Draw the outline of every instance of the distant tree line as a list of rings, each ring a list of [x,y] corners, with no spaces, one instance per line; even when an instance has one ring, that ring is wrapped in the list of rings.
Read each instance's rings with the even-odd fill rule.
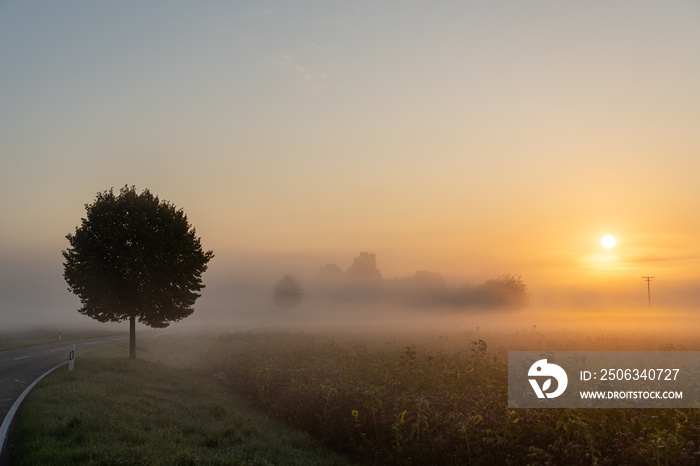
[[[318,275],[318,285],[322,294],[329,298],[342,301],[391,301],[406,305],[421,307],[493,308],[502,308],[513,309],[526,306],[529,301],[528,290],[520,275],[503,274],[478,284],[465,283],[457,286],[449,286],[443,276],[437,272],[419,271],[406,278],[382,279],[382,275],[377,267],[375,254],[368,252],[361,252],[354,260],[349,269],[345,272],[335,264],[328,264],[321,266]]]

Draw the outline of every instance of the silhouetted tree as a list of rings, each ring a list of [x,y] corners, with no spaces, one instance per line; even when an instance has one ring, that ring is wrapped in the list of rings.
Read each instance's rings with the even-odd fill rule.
[[[328,279],[332,280],[341,278],[345,275],[343,271],[335,264],[327,264],[320,266],[318,275],[323,279]]]
[[[526,285],[523,281],[521,275],[503,274],[493,279],[488,280],[481,285],[482,299],[486,305],[511,308],[527,306],[529,299]]]
[[[381,279],[381,273],[376,266],[376,258],[375,254],[368,252],[361,252],[353,261],[353,263],[347,272],[347,275],[354,278],[365,279],[371,279],[376,280]]]
[[[275,286],[273,292],[273,299],[276,306],[288,309],[297,306],[303,299],[304,292],[300,283],[293,275],[285,275]]]
[[[112,189],[98,194],[94,203],[85,206],[87,214],[74,234],[66,235],[71,247],[64,251],[64,277],[71,291],[79,297],[82,304],[79,312],[101,322],[130,320],[130,358],[135,358],[135,320],[155,328],[167,327],[170,321],[178,321],[192,314],[194,304],[204,286],[200,277],[207,269],[207,264],[214,256],[212,251],[204,252],[198,237],[183,211],[166,201],[161,201],[147,190],[138,195],[133,187],[125,187],[116,196]]]
[[[464,284],[454,290],[452,300],[457,306],[470,306],[486,308],[516,308],[526,306],[529,300],[527,288],[520,275],[503,274],[494,279],[490,279],[480,284],[475,286]]]

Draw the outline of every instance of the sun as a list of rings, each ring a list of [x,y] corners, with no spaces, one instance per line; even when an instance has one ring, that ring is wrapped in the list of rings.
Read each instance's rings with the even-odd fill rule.
[[[614,247],[616,243],[616,241],[614,237],[610,235],[606,235],[601,239],[601,243],[604,248],[610,249]]]

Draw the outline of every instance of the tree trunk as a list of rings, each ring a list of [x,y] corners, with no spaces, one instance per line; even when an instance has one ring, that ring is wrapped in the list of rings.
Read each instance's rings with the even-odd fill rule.
[[[136,320],[135,322],[135,317],[133,314],[130,318],[130,358],[132,359],[136,359],[136,343],[135,326]]]

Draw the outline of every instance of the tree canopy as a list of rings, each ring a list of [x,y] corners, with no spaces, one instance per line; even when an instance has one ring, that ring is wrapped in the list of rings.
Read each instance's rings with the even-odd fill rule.
[[[366,280],[379,280],[382,276],[376,265],[376,258],[375,254],[368,252],[361,252],[357,257],[353,259],[353,263],[347,271],[347,276],[354,278]]]
[[[276,306],[288,309],[297,306],[302,301],[304,293],[302,286],[294,276],[290,275],[286,275],[278,281],[273,290],[273,299]]]
[[[64,277],[70,290],[79,297],[82,305],[78,312],[102,322],[130,320],[130,357],[135,358],[135,320],[155,328],[167,327],[170,321],[178,321],[192,314],[194,304],[204,286],[200,277],[207,269],[207,264],[214,256],[212,251],[203,251],[200,240],[183,211],[167,201],[162,201],[146,189],[139,195],[133,187],[124,186],[116,196],[112,189],[97,194],[94,203],[85,205],[87,215],[73,234],[66,235],[71,247],[64,251]]]

